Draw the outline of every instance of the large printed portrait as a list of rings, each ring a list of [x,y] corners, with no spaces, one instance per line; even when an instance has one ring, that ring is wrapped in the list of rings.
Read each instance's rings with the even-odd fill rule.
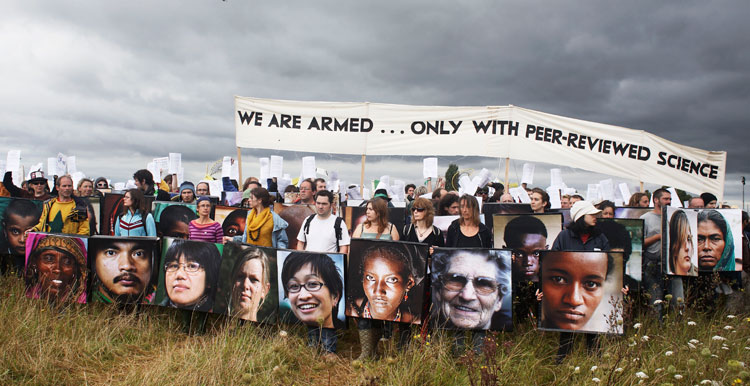
[[[235,236],[241,236],[244,234],[248,209],[239,208],[222,206],[216,206],[214,212],[214,220],[221,224],[224,236],[234,237]]]
[[[622,319],[623,311],[622,296],[623,278],[622,252],[576,251],[542,251],[541,256],[540,280],[542,296],[539,326],[544,330],[570,331],[596,333],[623,334],[623,326],[617,321]]]
[[[431,267],[432,289],[432,321],[438,328],[483,330],[497,330],[512,331],[512,317],[511,252],[508,250],[435,248],[432,258]]]
[[[23,270],[25,263],[25,257],[26,253],[24,233],[29,230],[38,223],[42,212],[43,201],[18,198],[0,197],[0,258],[2,261],[3,273],[6,267],[13,266],[19,273]]]
[[[86,256],[87,250],[87,238],[76,236],[39,233],[31,232],[26,241],[26,263],[25,272],[26,296],[35,299],[41,298],[53,301],[87,303],[86,288],[88,273]]]
[[[97,236],[89,239],[88,247],[88,259],[91,265],[92,279],[91,301],[110,303],[149,303],[155,294],[156,286],[156,274],[159,270],[157,265],[158,243],[156,238],[140,237],[119,237]]]
[[[517,281],[526,281],[539,282],[539,252],[550,248],[557,236],[562,230],[562,213],[547,213],[545,214],[497,215],[493,216],[494,227],[493,232],[495,246],[511,250],[512,256],[513,279]]]
[[[597,228],[606,236],[610,246],[610,250],[614,251],[623,252],[624,276],[624,284],[634,290],[638,289],[642,278],[642,262],[644,234],[644,220],[638,219],[603,219],[599,218],[597,224]]]
[[[189,239],[189,222],[199,217],[196,213],[197,208],[196,204],[188,204],[173,202],[154,201],[152,209],[154,219],[156,223],[157,231],[158,235],[164,237],[171,237],[185,239]]]
[[[223,313],[244,320],[271,323],[276,322],[278,311],[278,300],[276,250],[272,248],[257,247],[233,242],[224,243],[217,296],[215,302],[214,312]]]
[[[698,213],[694,210],[690,210],[668,207],[664,213],[663,221],[667,224],[662,226],[663,231],[662,256],[662,266],[665,274],[681,276],[698,276],[697,233],[697,221]]]
[[[288,240],[288,249],[296,249],[297,241],[297,237],[304,221],[307,217],[315,213],[315,205],[295,204],[285,204],[275,203],[273,210],[283,219],[288,222],[288,227],[286,229]]]
[[[518,203],[502,203],[494,202],[492,203],[485,203],[482,205],[481,212],[484,216],[484,223],[491,231],[493,227],[493,216],[496,214],[529,214],[533,213],[530,204]]]
[[[426,244],[366,239],[353,239],[350,246],[349,263],[347,273],[347,296],[346,315],[354,317],[419,324],[421,320],[421,315],[424,293],[424,281],[429,248]]]
[[[344,304],[345,300],[344,283],[344,254],[332,253],[327,254],[303,251],[277,250],[277,260],[279,276],[279,310],[281,321],[289,323],[299,322],[308,326],[319,326],[325,328],[341,328],[345,326]]]
[[[222,256],[223,245],[211,243],[163,237],[161,260],[157,291],[153,302],[158,305],[183,309],[212,312],[217,288]]]
[[[740,209],[700,209],[697,215],[697,245],[698,267],[699,271],[742,271],[742,214]]]

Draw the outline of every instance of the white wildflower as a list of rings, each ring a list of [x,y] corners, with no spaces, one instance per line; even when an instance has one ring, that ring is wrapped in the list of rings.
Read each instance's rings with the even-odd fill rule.
[[[638,372],[634,375],[638,378],[643,379],[648,379],[649,377],[646,373],[641,371],[642,372]]]
[[[592,378],[592,382],[596,383],[600,383],[601,381],[600,379],[595,377],[596,378]]]
[[[686,344],[690,347],[688,348],[695,349],[696,349],[696,346],[694,344],[690,343]]]
[[[648,342],[650,338],[646,335],[645,335],[641,337],[641,340],[644,342]]]
[[[689,321],[687,322],[688,326],[695,326],[698,324],[694,321]]]
[[[635,323],[633,326],[633,328],[638,329],[640,329],[642,325],[641,323]]]
[[[714,341],[725,341],[726,339],[726,338],[716,335],[711,338]]]
[[[287,331],[283,330],[282,330],[279,332],[279,336],[283,338],[287,337],[288,335]]]
[[[655,300],[653,303],[654,305],[658,305],[663,303],[663,300],[659,299]]]
[[[730,350],[730,348],[726,346],[722,346],[721,349],[726,350]]]
[[[733,326],[729,325],[727,325],[722,329],[727,330],[733,330]]]
[[[684,377],[683,376],[679,374],[675,374],[674,377],[676,380],[680,380]]]
[[[592,366],[590,370],[591,372],[595,372],[598,368],[599,367],[595,365],[593,366]]]
[[[692,339],[688,342],[694,344],[698,344],[699,342],[700,341],[696,339]]]
[[[658,368],[653,372],[658,373],[659,373],[663,371],[663,368]]]
[[[734,315],[730,315],[732,314],[725,316],[729,319],[733,319],[737,317]]]
[[[620,372],[623,372],[624,369],[620,367],[617,368],[613,371],[618,373]]]
[[[665,356],[672,356],[674,353],[671,351],[666,351],[665,354]]]
[[[578,366],[577,365],[574,369],[574,373],[579,373],[580,371],[580,367]]]

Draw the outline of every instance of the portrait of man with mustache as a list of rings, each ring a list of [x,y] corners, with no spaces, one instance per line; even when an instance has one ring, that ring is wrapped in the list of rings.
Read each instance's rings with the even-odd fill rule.
[[[152,280],[155,240],[150,238],[128,238],[98,237],[90,239],[90,254],[95,275],[92,296],[94,300],[109,303],[138,303],[143,302],[145,297],[153,293],[153,287]]]

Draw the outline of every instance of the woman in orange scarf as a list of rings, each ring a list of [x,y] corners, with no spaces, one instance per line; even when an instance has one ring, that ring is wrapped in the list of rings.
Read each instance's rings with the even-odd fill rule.
[[[265,188],[258,187],[251,190],[249,201],[251,210],[247,214],[245,231],[242,237],[242,242],[258,246],[278,248],[287,248],[288,244],[288,240],[285,229],[288,227],[288,223],[270,209],[270,205],[273,205],[273,199]]]

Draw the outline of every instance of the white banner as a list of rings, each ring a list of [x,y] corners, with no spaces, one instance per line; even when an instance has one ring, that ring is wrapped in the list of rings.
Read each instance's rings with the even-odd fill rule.
[[[236,143],[237,147],[358,155],[470,156],[498,157],[568,166],[644,182],[674,186],[694,193],[711,192],[722,198],[725,178],[726,152],[702,150],[677,144],[643,131],[569,118],[512,106],[449,107],[441,106],[414,106],[370,103],[302,102],[240,97],[235,97],[235,111]]]

